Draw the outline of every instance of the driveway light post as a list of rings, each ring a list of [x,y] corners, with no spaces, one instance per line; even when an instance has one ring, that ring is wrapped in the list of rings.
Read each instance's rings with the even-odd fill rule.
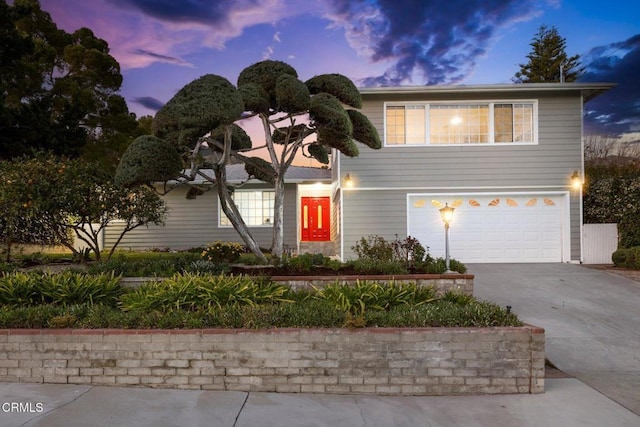
[[[445,274],[456,273],[450,270],[450,265],[449,242],[449,231],[450,223],[452,219],[455,208],[449,207],[447,203],[445,203],[445,207],[439,209],[440,214],[443,221],[445,225],[445,265],[446,269]]]

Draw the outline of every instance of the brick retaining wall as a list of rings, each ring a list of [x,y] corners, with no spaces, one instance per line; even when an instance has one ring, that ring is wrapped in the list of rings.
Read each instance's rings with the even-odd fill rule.
[[[58,383],[216,390],[396,395],[442,395],[465,394],[540,393],[544,392],[544,330],[533,326],[514,328],[369,328],[352,330],[342,329],[223,330],[219,329],[189,330],[0,330],[0,382]]]
[[[300,288],[308,288],[312,286],[320,288],[332,283],[339,282],[340,284],[353,283],[357,281],[380,282],[385,282],[394,281],[400,283],[415,283],[419,286],[427,287],[432,286],[438,295],[443,294],[448,291],[452,291],[473,296],[473,287],[474,275],[470,274],[448,274],[444,275],[436,274],[413,274],[411,275],[397,275],[393,276],[387,275],[345,276],[276,276],[270,277],[273,281],[290,286],[295,289]],[[145,282],[162,280],[164,278],[152,277],[125,277],[121,279],[122,285],[128,287],[137,287]]]
[[[427,287],[431,286],[435,289],[438,295],[443,294],[448,291],[452,291],[473,296],[473,283],[474,275],[462,274],[449,274],[445,275],[433,274],[413,274],[411,275],[397,275],[393,276],[387,275],[345,276],[329,276],[325,277],[303,276],[284,276],[272,277],[272,280],[280,283],[287,284],[293,288],[308,288],[312,286],[319,288],[337,282],[341,284],[353,284],[357,281],[378,282],[387,282],[394,281],[398,283],[415,283],[419,286]]]

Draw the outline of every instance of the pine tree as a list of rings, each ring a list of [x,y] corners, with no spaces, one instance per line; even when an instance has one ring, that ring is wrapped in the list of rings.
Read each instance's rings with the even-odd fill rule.
[[[571,82],[577,80],[584,70],[580,65],[579,55],[568,57],[565,51],[566,45],[566,39],[560,36],[556,28],[542,25],[530,44],[532,48],[530,52],[527,56],[529,62],[525,64],[519,64],[520,70],[515,75],[513,79],[515,83],[538,83]]]

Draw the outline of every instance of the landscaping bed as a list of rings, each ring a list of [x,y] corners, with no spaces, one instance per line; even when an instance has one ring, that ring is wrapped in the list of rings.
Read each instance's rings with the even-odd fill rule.
[[[476,300],[472,295],[472,275],[429,274],[406,276],[397,272],[388,276],[348,275],[325,277],[291,275],[312,257],[301,257],[286,276],[220,274],[219,264],[207,264],[182,255],[181,272],[130,288],[122,284],[117,262],[84,271],[72,269],[58,274],[37,272],[6,272],[0,276],[0,343],[7,357],[0,362],[0,381],[162,387],[193,389],[358,394],[421,395],[519,393],[541,393],[544,389],[544,330],[523,324],[515,314],[490,302]],[[210,267],[214,274],[187,272],[190,267]],[[166,274],[173,267],[170,261],[160,260]],[[144,271],[152,265],[142,261],[134,271]],[[461,286],[460,279],[471,283],[471,291]],[[453,285],[443,289],[438,283]]]

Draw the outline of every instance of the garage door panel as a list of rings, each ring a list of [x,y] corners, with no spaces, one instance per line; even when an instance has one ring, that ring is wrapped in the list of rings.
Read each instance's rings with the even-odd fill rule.
[[[430,251],[433,256],[444,256],[444,227],[439,215],[438,208],[429,202],[436,199],[442,203],[462,200],[462,204],[456,209],[450,229],[450,256],[465,262],[562,262],[563,199],[562,195],[535,194],[537,195],[471,195],[462,197],[458,195],[413,195],[409,196],[409,234],[419,239]]]
[[[520,233],[514,231],[510,231],[505,233],[505,240],[508,242],[517,242],[519,239]]]

